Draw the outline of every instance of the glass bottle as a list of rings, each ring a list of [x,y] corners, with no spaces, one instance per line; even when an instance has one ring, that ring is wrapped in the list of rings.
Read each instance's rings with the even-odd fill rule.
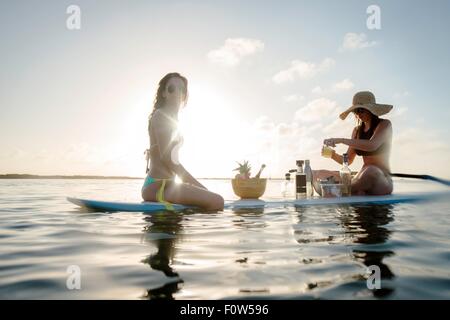
[[[306,198],[306,175],[303,170],[303,165],[304,161],[302,160],[297,160],[296,162],[297,166],[296,177],[295,181],[296,185],[296,199],[302,199]]]
[[[348,158],[348,154],[344,152],[343,157],[343,164],[341,169],[340,170],[340,175],[342,186],[342,196],[351,196],[351,185],[352,177],[350,168],[348,166],[349,159]]]
[[[306,190],[307,198],[310,198],[314,196],[314,190],[312,182],[313,177],[312,174],[312,170],[310,166],[310,162],[309,160],[305,160],[305,165],[304,170],[306,177]]]

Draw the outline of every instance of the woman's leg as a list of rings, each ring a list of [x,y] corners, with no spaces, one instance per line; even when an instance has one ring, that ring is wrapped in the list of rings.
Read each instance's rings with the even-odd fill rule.
[[[172,181],[167,181],[165,186],[164,195],[164,200],[174,204],[178,204],[196,206],[206,209],[206,210],[217,211],[223,210],[224,204],[224,200],[220,195],[195,186],[183,183],[175,183]],[[156,195],[162,183],[160,180],[146,187],[142,191],[142,196],[145,201],[152,201],[150,202],[158,201]]]
[[[157,192],[161,186],[162,182],[160,181],[156,181],[144,187],[142,187],[141,193],[143,200],[149,202],[153,202],[157,201],[156,196]]]
[[[172,203],[195,206],[208,210],[215,211],[219,211],[223,210],[224,206],[224,201],[223,197],[218,194],[209,191],[195,186],[183,183],[178,184],[176,183],[171,183],[166,186],[164,196],[165,200]]]
[[[379,168],[372,165],[370,165],[363,168],[353,180],[352,183],[352,194],[357,195],[382,195],[391,194],[393,190],[393,184],[391,179]]]

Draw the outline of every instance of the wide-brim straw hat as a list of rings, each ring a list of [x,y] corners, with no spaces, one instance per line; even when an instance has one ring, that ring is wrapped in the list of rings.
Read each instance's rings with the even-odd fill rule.
[[[347,117],[349,113],[359,108],[363,108],[369,111],[376,116],[380,116],[386,114],[392,110],[393,106],[386,104],[378,104],[373,93],[368,91],[357,92],[353,97],[353,101],[352,105],[345,111],[341,113],[339,117],[343,120]]]

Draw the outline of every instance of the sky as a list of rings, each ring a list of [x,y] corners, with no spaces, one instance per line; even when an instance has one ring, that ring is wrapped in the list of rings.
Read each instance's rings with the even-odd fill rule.
[[[450,1],[366,1],[362,0],[328,1],[129,1],[19,1],[0,1],[0,174],[14,173],[52,175],[120,175],[144,177],[146,164],[143,152],[148,147],[147,118],[150,113],[158,81],[168,72],[180,72],[189,79],[189,102],[180,115],[180,130],[184,136],[184,144],[180,151],[180,161],[195,177],[233,177],[237,161],[250,160],[254,175],[262,163],[267,164],[263,176],[275,178],[294,168],[296,159],[310,159],[312,168],[338,169],[340,165],[320,156],[321,143],[327,138],[349,137],[356,122],[352,115],[342,122],[337,115],[351,104],[353,94],[362,90],[372,90],[378,102],[395,105],[393,111],[384,117],[393,121],[394,135],[391,162],[392,172],[430,174],[450,179],[449,108],[450,43],[447,34],[450,29]],[[358,171],[362,162],[359,158],[350,168]],[[378,6],[380,15],[367,9],[372,5]],[[71,5],[76,5],[80,13],[69,10]],[[336,151],[343,152],[346,148],[340,144]]]

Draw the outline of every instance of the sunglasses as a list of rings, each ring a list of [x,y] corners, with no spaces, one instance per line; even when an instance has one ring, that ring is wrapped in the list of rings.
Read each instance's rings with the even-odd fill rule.
[[[356,109],[352,111],[356,114],[358,114],[362,113],[366,110],[363,108],[356,108]]]
[[[175,91],[177,89],[184,94],[186,94],[186,88],[184,86],[178,87],[172,84],[167,87],[167,91],[171,94],[173,94]]]

